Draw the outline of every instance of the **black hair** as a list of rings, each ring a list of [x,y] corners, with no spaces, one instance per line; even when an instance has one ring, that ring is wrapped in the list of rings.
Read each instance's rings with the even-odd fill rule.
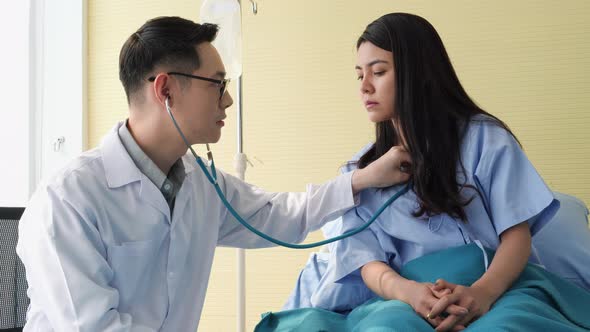
[[[158,66],[168,67],[173,71],[192,72],[200,67],[200,61],[196,46],[203,42],[212,42],[216,37],[218,30],[218,26],[214,24],[198,24],[192,21],[178,17],[158,17],[148,21],[127,39],[120,52],[119,61],[119,77],[124,87],[128,103],[140,88],[145,84],[150,73]]]
[[[392,13],[383,16],[368,25],[357,42],[357,50],[364,42],[369,42],[382,49],[392,52],[395,75],[395,97],[393,119],[376,123],[376,141],[373,147],[362,156],[358,162],[358,167],[363,168],[386,153],[390,148],[401,143],[399,134],[393,124],[400,128],[412,160],[412,177],[416,194],[419,199],[420,207],[414,212],[415,216],[446,213],[453,217],[466,221],[466,215],[463,208],[470,202],[471,198],[462,197],[461,192],[466,183],[458,183],[457,170],[459,166],[464,170],[460,157],[461,142],[466,128],[472,116],[479,114],[485,115],[512,134],[509,128],[502,121],[483,110],[470,98],[460,83],[441,39],[432,25],[422,17],[405,13]]]

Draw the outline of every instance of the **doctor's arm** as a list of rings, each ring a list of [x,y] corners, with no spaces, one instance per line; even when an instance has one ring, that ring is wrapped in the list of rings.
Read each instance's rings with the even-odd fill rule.
[[[259,230],[283,241],[294,243],[302,242],[309,232],[319,229],[327,222],[340,216],[355,205],[355,193],[370,187],[385,187],[401,183],[409,180],[409,173],[401,171],[401,164],[410,162],[409,155],[401,147],[393,147],[389,152],[363,169],[357,170],[343,174],[321,185],[308,185],[306,192],[294,193],[285,192],[281,193],[269,193],[227,174],[220,173],[220,185],[228,200],[236,210],[246,221]],[[272,243],[253,234],[237,222],[227,209],[222,207],[221,224],[218,243],[221,245],[247,248],[270,247]]]
[[[29,204],[19,226],[19,238],[17,252],[25,266],[29,286],[28,295],[35,304],[35,310],[41,310],[54,331],[154,331],[146,327],[136,325],[130,315],[118,312],[119,298],[118,290],[109,285],[114,275],[106,259],[106,251],[97,228],[93,222],[51,189],[36,192]]]

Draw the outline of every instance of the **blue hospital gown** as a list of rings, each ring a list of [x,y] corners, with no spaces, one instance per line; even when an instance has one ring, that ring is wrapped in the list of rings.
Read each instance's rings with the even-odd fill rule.
[[[298,284],[283,309],[292,309],[302,307],[318,307],[330,310],[345,312],[376,296],[364,284],[360,275],[360,268],[370,261],[384,261],[397,271],[408,261],[441,250],[474,242],[494,250],[499,246],[499,235],[507,229],[528,220],[532,235],[536,234],[552,217],[559,207],[559,203],[526,156],[517,142],[507,131],[485,116],[475,116],[470,120],[463,137],[461,148],[461,159],[465,172],[458,166],[458,181],[465,179],[467,184],[476,188],[464,188],[462,194],[467,198],[474,197],[464,209],[467,217],[466,223],[445,214],[413,217],[419,206],[415,193],[411,190],[389,206],[369,228],[354,236],[331,244],[329,253],[315,253],[302,273]],[[342,217],[324,226],[323,231],[328,238],[357,227],[368,221],[384,202],[404,186],[399,185],[384,189],[369,189],[360,193],[360,205],[351,210]],[[534,251],[529,262],[540,263]],[[357,155],[357,159],[371,147],[367,146]]]

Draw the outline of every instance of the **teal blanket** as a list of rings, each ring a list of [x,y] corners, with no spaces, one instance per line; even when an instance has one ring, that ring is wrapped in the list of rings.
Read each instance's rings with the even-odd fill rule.
[[[471,324],[465,331],[590,331],[590,293],[575,285],[552,274],[537,266],[529,264],[515,283],[493,306],[489,312]],[[395,300],[388,301],[378,298],[367,302],[345,315],[317,308],[307,308],[263,314],[262,319],[256,327],[255,332],[278,331],[303,331],[307,332],[332,331],[366,331],[370,332],[387,331],[433,331],[432,327],[413,311],[411,307],[403,302]],[[484,273],[483,253],[476,245],[471,244],[446,250],[418,258],[406,264],[400,273],[405,278],[423,282],[434,282],[440,278],[460,285],[470,285]],[[493,256],[493,251],[488,251],[489,261]]]

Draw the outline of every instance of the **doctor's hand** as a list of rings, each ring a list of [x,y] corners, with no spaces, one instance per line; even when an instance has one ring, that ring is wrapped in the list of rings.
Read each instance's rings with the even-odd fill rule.
[[[394,146],[386,153],[378,159],[371,163],[363,169],[359,169],[354,172],[352,178],[352,183],[354,194],[364,189],[372,187],[379,188],[387,187],[409,181],[411,174],[411,158],[408,152],[402,146]]]

